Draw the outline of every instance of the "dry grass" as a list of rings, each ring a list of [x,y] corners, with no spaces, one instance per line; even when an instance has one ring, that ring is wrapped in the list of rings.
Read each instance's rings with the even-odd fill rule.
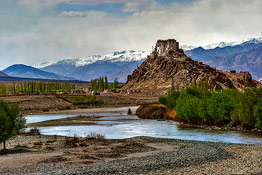
[[[89,140],[104,140],[105,138],[105,136],[101,134],[97,133],[91,133],[89,134],[88,134],[86,138]]]

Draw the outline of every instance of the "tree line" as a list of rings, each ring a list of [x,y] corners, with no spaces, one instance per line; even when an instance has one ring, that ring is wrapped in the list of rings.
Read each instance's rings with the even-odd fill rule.
[[[21,83],[14,82],[11,84],[10,85],[0,84],[0,95],[19,94],[43,94],[56,91],[59,90],[68,90],[75,89],[75,85],[70,83],[52,82],[46,82],[38,81],[40,82],[30,81],[26,81],[24,82],[19,82]]]
[[[91,80],[91,86],[90,90],[99,91],[104,91],[106,89],[113,91],[114,91],[114,89],[118,88],[118,80],[119,79],[115,78],[113,83],[109,83],[108,80],[107,76],[103,76],[105,77],[101,77],[94,79]]]
[[[173,108],[176,110],[177,116],[182,119],[185,119],[191,123],[198,124],[196,123],[215,124],[226,125],[230,123],[233,123],[237,125],[242,125],[248,129],[257,128],[262,128],[262,88],[247,88],[243,92],[235,89],[231,89],[223,90],[216,92],[212,91],[212,88],[207,82],[201,81],[198,83],[193,82],[191,86],[187,86],[187,87],[181,90],[173,86],[166,97],[159,97],[159,102],[163,104],[167,105],[168,108]]]

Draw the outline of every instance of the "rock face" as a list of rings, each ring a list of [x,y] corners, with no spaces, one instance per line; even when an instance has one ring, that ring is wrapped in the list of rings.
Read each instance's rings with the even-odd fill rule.
[[[158,40],[155,49],[141,65],[141,66],[134,70],[132,75],[128,75],[128,80],[126,84],[123,88],[123,90],[132,89],[137,90],[138,88],[142,92],[148,92],[161,95],[162,94],[166,94],[172,85],[172,79],[176,87],[183,88],[188,84],[189,86],[194,80],[197,82],[206,80],[213,85],[215,89],[220,89],[233,88],[243,90],[247,87],[255,87],[259,86],[259,82],[253,80],[251,74],[247,72],[234,73],[234,71],[231,72],[221,71],[204,64],[201,62],[194,61],[189,57],[185,55],[183,50],[179,48],[179,43],[175,40]]]

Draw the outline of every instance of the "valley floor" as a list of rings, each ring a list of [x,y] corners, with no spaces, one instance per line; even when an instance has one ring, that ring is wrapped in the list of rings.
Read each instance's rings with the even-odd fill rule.
[[[54,136],[19,136],[10,140],[7,145],[9,151],[5,154],[0,155],[0,174],[188,174],[218,174],[251,174],[262,174],[262,145],[249,145],[229,144],[206,142],[190,141],[170,139],[164,139],[144,137],[137,137],[128,139],[116,140],[77,138],[70,138]]]

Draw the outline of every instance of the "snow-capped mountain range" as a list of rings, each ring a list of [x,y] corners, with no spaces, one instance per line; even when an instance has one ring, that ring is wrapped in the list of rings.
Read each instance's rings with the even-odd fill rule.
[[[49,61],[32,65],[33,67],[38,68],[42,68],[57,64],[62,64],[73,65],[77,67],[84,66],[95,63],[95,62],[100,61],[107,61],[112,63],[117,62],[128,62],[139,61],[146,58],[152,52],[150,51],[137,51],[132,50],[128,51],[114,52],[113,54],[101,55],[90,55],[90,56],[73,59],[65,59],[57,62],[53,61]],[[258,37],[260,38],[252,38],[240,41],[230,42],[222,42],[208,45],[201,47],[204,49],[209,50],[217,48],[217,47],[222,48],[229,46],[238,46],[236,45],[242,46],[253,43],[253,44],[257,44],[262,43],[262,37]],[[181,48],[184,50],[189,51],[187,50],[192,50],[199,47],[193,46],[182,45]]]
[[[223,48],[229,46],[234,46],[239,45],[244,46],[244,45],[253,43],[254,44],[262,43],[262,37],[258,37],[260,38],[250,38],[245,40],[230,42],[223,42],[211,44],[204,46],[201,47],[208,50],[209,49],[214,49],[218,47]],[[183,45],[180,47],[184,50],[192,50],[198,47],[195,46],[191,46]]]
[[[148,52],[144,51],[134,51],[133,50],[129,51],[115,52],[113,54],[101,55],[93,55],[85,57],[73,59],[67,59],[56,62],[52,61],[44,62],[45,63],[40,63],[33,65],[33,67],[40,68],[49,67],[47,66],[56,65],[73,65],[77,67],[86,66],[90,64],[92,64],[98,61],[105,61],[113,63],[118,62],[134,62],[139,61],[146,58],[150,54],[149,50]]]
[[[138,51],[130,50],[132,51],[113,52],[115,53],[104,55],[94,55],[73,59],[66,59],[55,62],[56,61],[49,61],[32,65],[34,67],[46,72],[49,72],[66,77],[71,77],[78,80],[90,81],[92,79],[107,75],[109,81],[113,81],[116,77],[121,82],[126,82],[128,75],[132,74],[133,70],[143,62],[152,51]],[[240,71],[250,71],[255,79],[259,80],[262,76],[262,71],[260,71],[260,67],[262,67],[261,55],[262,47],[262,37],[258,38],[254,38],[241,41],[231,42],[224,42],[208,45],[203,47],[183,46],[180,48],[184,49],[186,54],[196,61],[200,61],[215,67],[227,70],[227,69]],[[34,78],[35,74],[31,73],[31,78]],[[241,61],[237,60],[241,57]]]

